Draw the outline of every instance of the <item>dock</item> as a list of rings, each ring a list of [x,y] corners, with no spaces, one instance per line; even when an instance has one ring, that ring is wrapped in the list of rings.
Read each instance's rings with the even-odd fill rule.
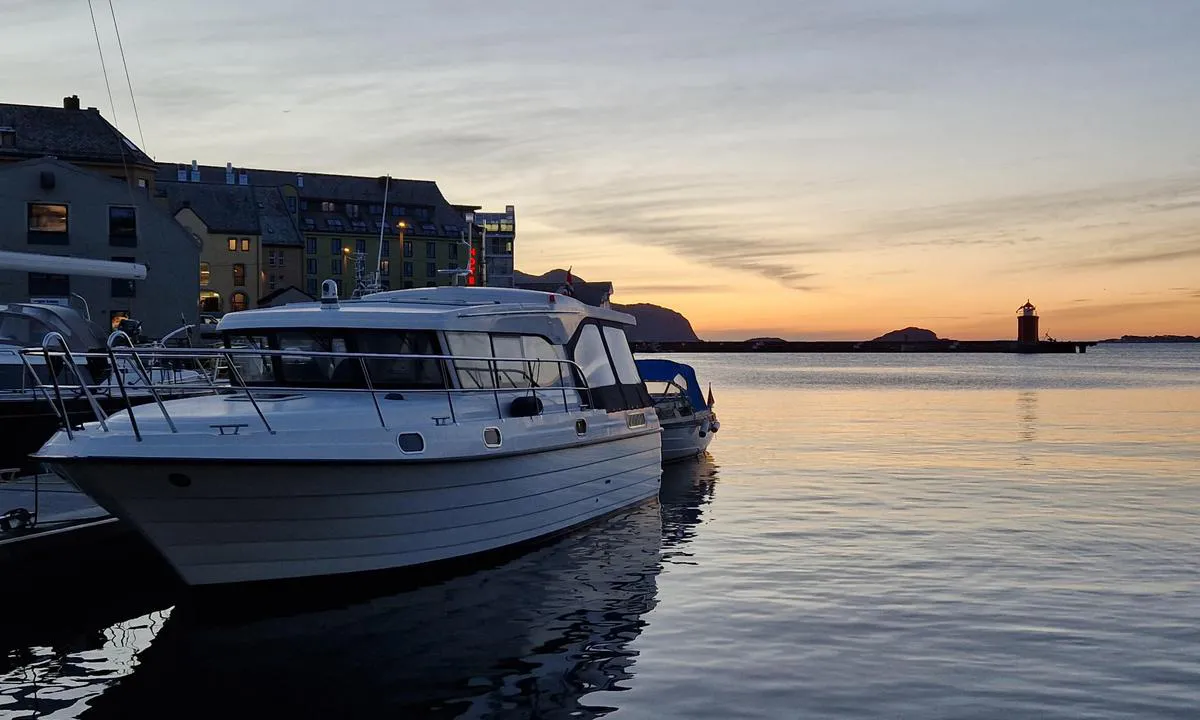
[[[23,634],[23,618],[51,615],[60,621],[73,613],[80,613],[99,599],[94,596],[119,596],[137,586],[171,587],[176,581],[165,561],[131,528],[118,520],[65,480],[48,472],[15,478],[7,477],[0,481],[0,576],[5,588],[5,616],[0,618],[0,628],[6,636]]]
[[[1087,341],[1050,341],[1022,342],[1014,340],[974,341],[941,340],[929,341],[806,341],[749,340],[745,341],[652,342],[634,342],[630,344],[635,353],[759,353],[763,352],[786,353],[955,353],[1080,354],[1098,343]]]

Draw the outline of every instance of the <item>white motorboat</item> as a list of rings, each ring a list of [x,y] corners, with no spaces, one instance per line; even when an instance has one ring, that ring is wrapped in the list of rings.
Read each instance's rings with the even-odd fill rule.
[[[447,287],[384,292],[338,303],[336,284],[326,280],[321,301],[228,314],[218,323],[224,349],[129,349],[148,363],[165,358],[222,359],[231,383],[207,395],[134,407],[54,436],[36,455],[142,533],[192,586],[332,575],[413,566],[498,550],[559,533],[656,497],[661,470],[660,425],[623,333],[633,317],[557,295],[515,289]]]
[[[652,397],[663,430],[662,447],[663,462],[668,462],[690,458],[704,453],[720,425],[714,410],[711,387],[707,399],[702,393],[693,368],[688,365],[664,359],[652,358],[636,360],[638,371]]]

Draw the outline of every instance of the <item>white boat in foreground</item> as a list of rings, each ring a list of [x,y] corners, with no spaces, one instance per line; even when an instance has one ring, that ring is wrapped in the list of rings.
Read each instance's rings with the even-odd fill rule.
[[[36,455],[142,533],[192,586],[330,575],[412,566],[492,551],[558,533],[656,497],[660,486],[660,425],[623,333],[633,318],[562,296],[512,289],[450,287],[392,291],[338,303],[335,284],[326,280],[322,301],[232,313],[217,325],[226,348],[130,350],[150,360],[165,358],[222,359],[231,384],[207,395],[134,407],[53,437]]]
[[[653,358],[636,360],[639,372],[653,400],[657,414],[663,429],[662,448],[663,463],[695,457],[705,452],[720,424],[714,411],[711,387],[707,400],[702,393],[693,368],[688,365],[664,359]]]

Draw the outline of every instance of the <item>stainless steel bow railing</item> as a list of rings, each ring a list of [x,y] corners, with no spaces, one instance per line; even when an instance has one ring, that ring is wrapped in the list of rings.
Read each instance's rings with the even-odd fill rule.
[[[449,355],[340,352],[246,348],[197,348],[133,347],[126,334],[116,330],[110,337],[104,352],[72,352],[58,333],[48,333],[40,347],[21,350],[23,362],[62,422],[69,438],[75,435],[64,392],[84,396],[102,430],[108,432],[108,415],[97,400],[97,389],[112,387],[89,384],[81,372],[79,362],[94,358],[108,361],[133,432],[139,442],[143,436],[135,414],[132,393],[143,390],[149,393],[172,434],[179,431],[163,399],[164,392],[176,395],[220,394],[246,397],[268,433],[276,434],[257,395],[325,393],[369,393],[381,428],[387,426],[378,395],[396,392],[445,396],[451,424],[459,421],[454,398],[487,393],[493,395],[497,418],[504,418],[500,397],[561,395],[563,412],[570,412],[573,404],[577,408],[588,408],[589,389],[582,368],[572,360]],[[240,358],[269,359],[357,359],[363,385],[257,383],[245,380],[236,360]],[[370,362],[382,360],[436,361],[443,388],[382,387],[371,377]],[[183,382],[176,377],[170,382],[154,382],[154,369],[165,377],[165,368],[177,367],[180,362],[195,364],[196,382]],[[46,364],[49,383],[42,381],[30,363],[30,357],[41,357]],[[478,383],[480,372],[488,379],[488,387],[462,387],[463,372],[473,376]],[[553,365],[556,382],[542,387],[537,381],[543,367]],[[140,382],[132,388],[120,370],[126,362],[136,373]],[[59,382],[59,373],[77,380],[74,384]],[[58,360],[63,369],[55,371],[54,360]],[[272,377],[279,371],[272,362]],[[581,384],[568,384],[568,377]],[[514,373],[523,384],[513,380]]]

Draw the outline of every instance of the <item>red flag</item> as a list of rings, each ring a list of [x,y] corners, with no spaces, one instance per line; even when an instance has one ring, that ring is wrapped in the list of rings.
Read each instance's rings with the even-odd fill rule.
[[[707,404],[710,409],[715,405],[715,403],[712,392],[711,383],[710,384],[708,390]]]

